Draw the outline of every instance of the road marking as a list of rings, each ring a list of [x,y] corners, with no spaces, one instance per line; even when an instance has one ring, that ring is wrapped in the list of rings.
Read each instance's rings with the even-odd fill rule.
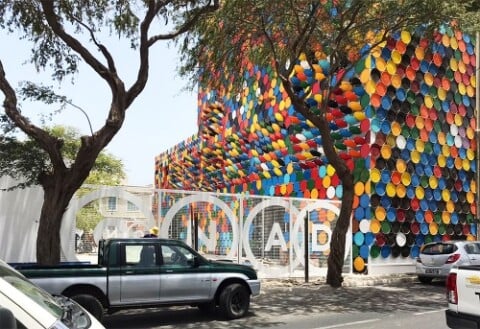
[[[427,311],[423,312],[419,312],[412,314],[416,316],[419,315],[430,314],[432,313],[443,312],[448,308],[443,308],[445,309],[435,310]]]
[[[324,329],[339,328],[354,325],[369,323],[379,321],[382,319],[376,318],[375,319],[371,319],[359,321],[351,322],[340,324],[327,326],[314,328],[315,329]]]

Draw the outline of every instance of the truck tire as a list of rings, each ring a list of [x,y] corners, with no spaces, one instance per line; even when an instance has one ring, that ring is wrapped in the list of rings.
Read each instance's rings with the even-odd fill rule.
[[[422,283],[426,284],[430,284],[432,282],[433,278],[429,277],[422,276],[418,276],[418,280]]]
[[[221,313],[228,319],[235,319],[243,317],[248,311],[250,302],[250,294],[246,287],[241,284],[237,283],[233,283],[225,287],[221,293],[219,301]]]
[[[102,305],[100,301],[94,296],[87,294],[80,294],[70,297],[84,308],[91,314],[101,322],[103,317],[104,310]]]

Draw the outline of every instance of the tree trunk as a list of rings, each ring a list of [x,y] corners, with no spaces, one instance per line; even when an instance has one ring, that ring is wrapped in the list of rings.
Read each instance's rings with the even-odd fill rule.
[[[341,286],[343,281],[342,272],[344,263],[345,251],[346,234],[349,228],[353,205],[354,190],[353,187],[353,176],[349,171],[340,175],[343,187],[343,193],[341,209],[336,225],[332,233],[330,248],[330,253],[327,262],[328,266],[326,282],[329,285],[336,288]]]
[[[71,184],[58,176],[65,176],[56,174],[55,176],[49,176],[42,184],[44,191],[44,198],[39,221],[39,226],[37,238],[37,248],[36,252],[37,262],[42,265],[55,265],[59,263],[61,258],[61,241],[60,232],[63,215],[68,205],[76,190],[70,187]]]
[[[343,193],[340,212],[336,225],[333,231],[330,246],[330,253],[327,261],[328,267],[326,283],[333,287],[340,287],[343,281],[342,272],[344,261],[346,235],[350,222],[350,218],[352,213],[354,192],[353,176],[345,161],[340,157],[335,148],[329,124],[324,115],[315,115],[313,111],[310,111],[308,106],[301,98],[296,95],[289,79],[280,74],[284,88],[294,104],[296,110],[309,120],[319,129],[322,139],[323,150],[329,162],[334,168],[338,176],[341,180],[343,188]],[[326,113],[327,103],[325,100],[322,106],[322,112]],[[325,98],[329,100],[330,90],[329,89]]]
[[[341,158],[335,149],[331,135],[331,131],[328,123],[324,116],[316,116],[309,112],[308,108],[301,103],[297,102],[296,106],[303,115],[310,120],[318,127],[322,137],[322,146],[329,163],[334,167],[337,175],[341,180],[343,188],[343,194],[341,202],[341,206],[339,216],[335,227],[333,231],[330,246],[330,253],[327,261],[328,267],[326,283],[335,288],[340,287],[343,281],[342,272],[344,261],[346,234],[348,230],[350,222],[350,218],[352,213],[354,192],[353,180],[353,176],[345,161]]]

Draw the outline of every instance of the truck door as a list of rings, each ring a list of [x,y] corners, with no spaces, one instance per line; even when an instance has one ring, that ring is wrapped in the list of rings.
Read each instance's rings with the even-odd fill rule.
[[[212,284],[211,280],[212,274],[208,273],[208,269],[201,266],[194,267],[194,255],[190,250],[185,247],[180,245],[162,244],[161,248],[163,264],[160,266],[161,272],[161,282],[160,297],[162,301],[199,301],[211,299],[211,288]]]
[[[153,243],[129,244],[124,244],[121,250],[121,255],[122,263],[120,269],[120,304],[124,304],[144,302],[158,302],[160,294],[160,286],[161,282],[159,277],[160,253],[159,243],[151,242]]]

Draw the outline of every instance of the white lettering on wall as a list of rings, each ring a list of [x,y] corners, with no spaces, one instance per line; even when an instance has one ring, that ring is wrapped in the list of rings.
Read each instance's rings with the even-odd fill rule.
[[[214,252],[215,252],[217,240],[216,237],[216,222],[214,221],[210,221],[208,228],[207,227],[208,234],[210,237],[209,239],[203,230],[199,228],[199,233],[198,237],[200,241],[202,241],[205,245],[207,249],[207,251]]]
[[[265,247],[265,251],[270,251],[273,245],[274,246],[280,246],[282,251],[287,251],[287,245],[283,235],[282,230],[279,224],[280,223],[274,223]]]
[[[323,224],[313,224],[312,227],[312,237],[311,242],[312,240],[311,248],[312,246],[312,251],[318,251],[322,252],[327,250],[330,248],[331,232],[332,234],[331,228]],[[317,239],[318,235],[322,231],[326,233],[328,238],[327,242],[323,244],[319,244],[318,237]]]

